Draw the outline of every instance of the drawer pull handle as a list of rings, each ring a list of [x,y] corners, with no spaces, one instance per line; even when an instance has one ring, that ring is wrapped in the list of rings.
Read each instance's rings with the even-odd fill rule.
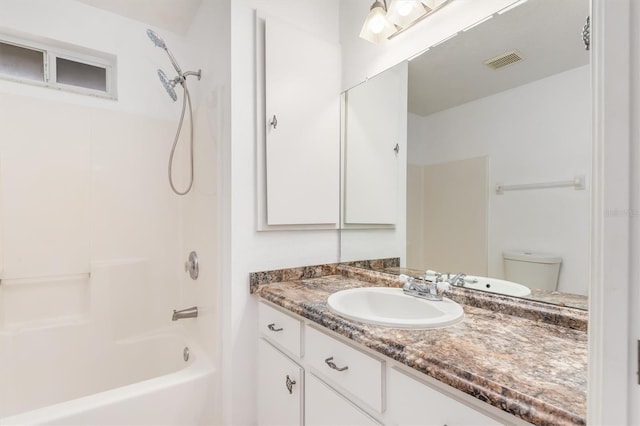
[[[330,358],[325,359],[325,363],[331,368],[338,371],[344,371],[348,369],[348,366],[341,367],[337,367],[337,366],[333,361],[333,357],[328,357]]]
[[[277,332],[283,331],[283,328],[275,328],[275,323],[272,323],[267,326],[270,331]]]
[[[286,377],[286,386],[289,392],[289,394],[292,394],[292,389],[294,384],[295,386],[296,382],[296,381],[291,379],[288,374]]]

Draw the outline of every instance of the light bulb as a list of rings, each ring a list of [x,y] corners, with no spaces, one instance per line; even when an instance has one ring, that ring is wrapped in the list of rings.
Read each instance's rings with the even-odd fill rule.
[[[403,1],[398,5],[397,12],[399,15],[404,17],[409,15],[412,11],[414,7],[413,3],[409,1]]]
[[[369,30],[375,34],[378,34],[382,32],[385,27],[385,19],[383,16],[377,15],[371,19],[369,23]]]

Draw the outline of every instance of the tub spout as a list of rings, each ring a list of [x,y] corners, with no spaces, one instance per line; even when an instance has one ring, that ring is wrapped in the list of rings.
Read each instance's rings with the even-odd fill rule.
[[[173,312],[172,321],[176,321],[180,319],[189,318],[196,318],[198,315],[198,308],[194,306],[195,307],[188,308],[181,310],[173,310]]]

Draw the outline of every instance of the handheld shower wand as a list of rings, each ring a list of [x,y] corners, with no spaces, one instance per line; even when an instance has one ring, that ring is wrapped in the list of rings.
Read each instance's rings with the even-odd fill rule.
[[[180,75],[182,74],[181,68],[179,66],[175,58],[169,50],[164,41],[159,35],[150,29],[147,29],[146,33],[151,40],[156,46],[161,48],[165,50],[169,57],[177,73]]]
[[[182,110],[177,130],[169,159],[168,172],[169,181],[172,191],[178,195],[185,195],[192,189],[194,178],[193,126],[193,119],[190,95],[187,87],[186,80],[188,76],[196,76],[200,81],[201,77],[201,70],[183,72],[172,54],[167,47],[163,39],[156,33],[150,29],[146,30],[147,35],[154,45],[165,50],[172,64],[178,75],[170,80],[161,68],[157,70],[157,74],[167,93],[175,103],[177,96],[175,89],[175,85],[179,84],[183,87],[184,93]],[[173,182],[172,171],[172,167],[174,155],[181,131],[187,104],[189,108],[190,124],[190,181],[186,191],[181,191],[177,190]]]
[[[175,78],[169,79],[163,71],[159,69],[158,71],[158,75],[169,96],[175,101],[178,99],[173,88],[179,83],[184,87],[186,83],[186,78],[189,76],[196,76],[200,81],[201,77],[201,70],[195,71],[189,71],[183,72],[181,68],[161,37],[151,29],[147,29],[146,33],[149,38],[154,44],[156,46],[163,49],[167,54],[174,68],[178,74]]]

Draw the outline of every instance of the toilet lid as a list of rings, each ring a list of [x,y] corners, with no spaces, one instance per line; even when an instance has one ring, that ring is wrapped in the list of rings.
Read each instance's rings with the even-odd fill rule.
[[[562,263],[562,258],[551,254],[527,251],[506,251],[502,253],[504,259],[529,262],[551,264],[558,264]]]

